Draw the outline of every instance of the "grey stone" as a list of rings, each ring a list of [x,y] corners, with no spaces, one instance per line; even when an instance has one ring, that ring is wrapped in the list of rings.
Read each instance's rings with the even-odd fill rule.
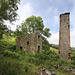
[[[38,52],[42,52],[42,37],[40,33],[38,32],[36,32],[31,34],[21,35],[21,36],[17,38],[16,43],[16,50],[22,49],[23,51],[27,53],[31,53],[34,54]]]
[[[60,25],[59,38],[59,56],[60,58],[69,60],[70,58],[71,51],[70,48],[70,31],[69,18],[69,14],[71,13],[64,13],[66,14],[61,14],[60,17]]]

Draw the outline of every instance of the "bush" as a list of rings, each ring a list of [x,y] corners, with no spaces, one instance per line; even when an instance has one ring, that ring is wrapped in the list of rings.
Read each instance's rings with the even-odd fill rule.
[[[16,44],[17,43],[8,41],[2,40],[0,42],[0,50],[3,51],[7,49],[8,50],[15,51],[16,49]]]
[[[28,72],[28,66],[25,66],[25,72]]]
[[[16,53],[21,55],[25,55],[25,52],[23,50],[19,49],[20,50],[15,50]]]
[[[50,51],[44,51],[41,53],[36,53],[34,57],[35,62],[38,66],[39,64],[48,65],[49,63],[49,65],[53,64],[56,65],[52,62],[58,62],[56,61],[60,58],[59,57],[56,53],[49,50]],[[53,63],[50,63],[51,62]]]
[[[71,65],[72,63],[73,66],[71,67],[75,68],[75,52],[71,55],[73,55],[71,59],[72,59]]]
[[[20,55],[16,53],[11,51],[5,50],[3,53],[4,56],[15,58],[19,58],[20,56]]]
[[[46,50],[50,50],[50,45],[46,38],[42,37],[42,49],[46,51]]]

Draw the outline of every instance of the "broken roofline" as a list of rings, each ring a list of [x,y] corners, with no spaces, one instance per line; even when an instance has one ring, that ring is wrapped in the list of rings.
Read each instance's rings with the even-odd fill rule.
[[[71,13],[69,12],[65,12],[67,13],[60,14],[60,16],[63,15],[69,15]]]

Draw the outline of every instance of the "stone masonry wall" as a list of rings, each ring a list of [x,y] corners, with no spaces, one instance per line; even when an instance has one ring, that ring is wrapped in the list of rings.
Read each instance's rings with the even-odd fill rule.
[[[59,38],[59,54],[60,58],[67,59],[67,60],[70,59],[70,52],[71,54],[70,49],[70,32],[69,19],[69,14],[71,13],[64,13],[66,14],[61,14],[60,17],[60,25]]]
[[[22,49],[23,51],[27,53],[31,53],[35,54],[37,52],[42,52],[42,38],[40,33],[38,32],[36,32],[32,34],[21,35],[21,36],[17,38],[16,43],[16,49],[19,50],[17,49]]]

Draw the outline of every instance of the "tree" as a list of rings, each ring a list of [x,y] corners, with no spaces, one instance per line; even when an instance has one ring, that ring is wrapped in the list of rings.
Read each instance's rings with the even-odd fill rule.
[[[14,30],[14,34],[17,36],[24,34],[21,30],[20,32],[21,28],[21,26],[17,25],[16,30],[15,32]]]
[[[42,37],[42,49],[45,50],[45,51],[50,49],[50,45],[46,38]]]
[[[34,16],[31,16],[27,18],[24,23],[22,23],[21,27],[21,31],[25,33],[25,32],[28,33],[33,33],[37,31],[44,35],[44,36],[48,37],[52,34],[49,32],[51,30],[48,28],[44,28],[44,26],[42,18],[39,16],[38,17]]]
[[[18,5],[20,1],[21,0],[0,0],[0,37],[1,35],[0,39],[1,39],[4,32],[6,31],[7,27],[4,25],[5,21],[10,21],[11,22],[16,20],[17,19],[17,15],[16,11],[18,10]]]
[[[34,16],[31,16],[29,17],[25,20],[26,21],[22,23],[21,26],[21,32],[24,34],[28,34],[33,33],[37,31],[41,33],[43,38],[42,43],[43,41],[43,49],[45,50],[50,48],[50,47],[49,43],[45,37],[49,37],[51,34],[49,31],[51,30],[48,28],[44,28],[44,24],[42,19],[39,15],[38,17]],[[45,46],[46,45],[48,46]]]
[[[30,33],[34,33],[36,31],[41,31],[39,32],[43,31],[44,25],[43,26],[43,21],[41,17],[31,16],[27,18],[23,24],[22,22],[22,31],[29,32]]]

